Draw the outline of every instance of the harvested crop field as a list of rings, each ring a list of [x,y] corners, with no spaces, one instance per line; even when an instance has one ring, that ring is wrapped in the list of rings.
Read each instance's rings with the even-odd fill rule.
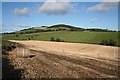
[[[33,50],[37,50],[38,52],[38,50],[48,52],[54,52],[58,55],[60,54],[56,53],[57,52],[61,52],[60,56],[61,55],[70,55],[80,57],[78,56],[84,55],[93,57],[102,58],[112,59],[117,60],[118,58],[118,51],[119,47],[106,46],[98,45],[89,44],[73,43],[58,42],[42,41],[37,41],[33,40],[27,41],[19,41],[11,40],[12,42],[16,42],[27,46],[29,48]]]
[[[30,50],[30,54],[34,54],[35,56],[31,58],[20,58],[22,57],[14,58],[14,59],[10,56],[6,58],[9,58],[11,62],[11,64],[15,66],[15,69],[20,69],[22,70],[21,75],[20,77],[23,78],[118,78],[118,71],[119,73],[118,66],[118,47],[105,46],[88,44],[72,43],[57,42],[41,41],[36,41],[32,40],[28,41],[21,41],[11,40],[12,42],[16,42],[24,45]]]

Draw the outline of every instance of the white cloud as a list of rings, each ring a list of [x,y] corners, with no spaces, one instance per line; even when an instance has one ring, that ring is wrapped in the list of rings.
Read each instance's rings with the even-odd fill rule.
[[[28,16],[30,13],[31,12],[30,9],[25,7],[26,8],[15,8],[13,11],[13,13],[17,16]]]
[[[97,5],[90,7],[87,8],[87,11],[90,12],[102,12],[109,11],[116,7],[117,7],[118,3],[116,2],[107,2],[107,0],[103,0],[102,2],[97,4]],[[112,1],[113,0],[111,0],[111,1]]]
[[[43,5],[38,8],[38,11],[42,13],[49,14],[65,14],[71,11],[72,11],[73,7],[70,3],[69,0],[46,0]]]
[[[90,23],[94,23],[98,20],[96,18],[92,18],[90,21]]]
[[[29,25],[23,24],[18,24],[18,26],[23,27],[29,27]]]
[[[102,0],[102,2],[119,2],[120,0]]]
[[[45,0],[45,2],[69,2],[69,0]]]

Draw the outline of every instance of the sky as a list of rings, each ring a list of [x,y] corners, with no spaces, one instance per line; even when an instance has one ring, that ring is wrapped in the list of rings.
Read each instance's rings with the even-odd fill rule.
[[[44,2],[2,2],[2,32],[12,32],[17,31],[28,28],[32,27],[43,26],[49,26],[57,24],[67,24],[72,25],[77,27],[88,28],[100,28],[105,29],[118,30],[118,3],[114,2],[71,2],[68,0],[62,0],[65,2],[59,2],[59,0],[47,0]],[[50,2],[51,1],[53,2]]]

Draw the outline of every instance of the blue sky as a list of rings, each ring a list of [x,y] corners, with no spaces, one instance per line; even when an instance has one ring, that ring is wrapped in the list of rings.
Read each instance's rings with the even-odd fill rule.
[[[42,26],[48,26],[56,24],[69,24],[77,27],[88,28],[102,28],[107,29],[118,30],[118,10],[117,5],[116,3],[112,3],[92,2],[70,2],[68,1],[63,3],[57,2],[20,2],[2,2],[2,22],[3,32],[10,32],[19,30],[31,27]]]

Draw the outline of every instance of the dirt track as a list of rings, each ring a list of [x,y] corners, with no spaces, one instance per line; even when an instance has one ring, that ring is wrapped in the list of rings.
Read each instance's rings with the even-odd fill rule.
[[[38,41],[19,41],[11,40],[12,42],[16,42],[22,44],[23,44],[30,49],[31,49],[30,53],[36,54],[36,56],[32,58],[15,58],[17,59],[13,60],[13,64],[16,65],[16,68],[20,68],[24,69],[24,72],[22,78],[23,76],[26,78],[35,78],[33,77],[40,78],[102,78],[100,77],[105,78],[118,77],[118,47],[103,46],[97,45],[88,44],[70,43],[60,43],[56,42]]]

